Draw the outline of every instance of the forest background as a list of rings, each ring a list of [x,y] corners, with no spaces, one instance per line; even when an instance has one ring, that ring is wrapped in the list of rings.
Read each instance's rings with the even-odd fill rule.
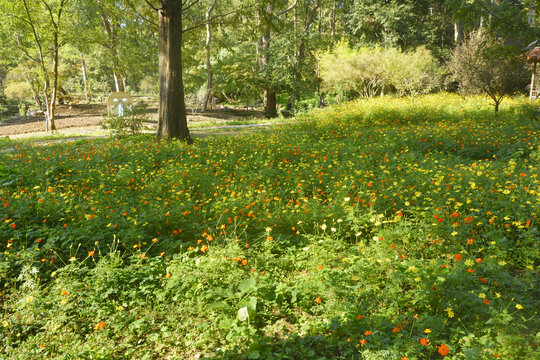
[[[392,93],[414,97],[420,94],[440,90],[459,91],[462,95],[483,92],[492,97],[497,109],[503,95],[527,91],[529,68],[523,60],[523,53],[538,37],[538,28],[535,24],[537,0],[500,1],[496,0],[386,0],[293,0],[230,0],[155,1],[145,0],[22,0],[0,2],[0,106],[17,103],[25,110],[30,104],[45,111],[48,131],[54,130],[55,106],[57,102],[80,102],[103,101],[112,90],[160,97],[158,136],[189,139],[183,99],[187,99],[188,105],[206,110],[213,96],[220,102],[247,106],[262,105],[267,117],[277,117],[279,109],[295,113],[326,103],[336,102],[361,96],[370,97]]]

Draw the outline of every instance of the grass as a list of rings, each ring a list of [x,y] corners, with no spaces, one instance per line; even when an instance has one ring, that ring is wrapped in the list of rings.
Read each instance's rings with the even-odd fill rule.
[[[21,146],[15,152],[0,154],[0,282],[1,286],[0,351],[6,359],[111,359],[187,359],[439,359],[535,359],[539,357],[538,210],[539,123],[537,109],[521,99],[507,100],[496,118],[488,102],[478,97],[463,101],[447,93],[420,98],[413,106],[407,99],[386,98],[357,101],[312,112],[286,125],[277,125],[269,131],[203,138],[190,147],[178,142],[158,142],[150,135],[53,145],[43,148]]]

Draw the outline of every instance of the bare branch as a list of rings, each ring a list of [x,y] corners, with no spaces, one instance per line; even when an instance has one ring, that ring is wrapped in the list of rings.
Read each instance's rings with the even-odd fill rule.
[[[255,2],[251,4],[244,7],[233,10],[227,13],[216,15],[210,18],[209,21],[211,22],[216,19],[225,17],[230,15],[255,6]],[[197,24],[183,30],[183,33],[193,30],[197,28],[206,24],[206,19],[205,21],[198,23]]]
[[[287,8],[275,14],[275,17],[278,17],[287,12],[291,10],[295,7],[296,7],[298,0],[295,0],[293,4],[292,4]]]
[[[155,22],[138,12],[138,11],[134,5],[131,0],[125,0],[128,5],[137,15],[137,16],[150,25],[156,28],[158,28],[159,25]],[[151,5],[152,9],[153,9],[157,11],[157,9],[152,6]]]
[[[151,8],[156,11],[158,11],[158,7],[157,9],[149,0],[145,0],[145,1],[149,6]],[[159,1],[162,2],[161,0]]]
[[[200,0],[195,0],[190,4],[186,7],[184,7],[185,5],[188,1],[189,0],[185,0],[182,5],[182,11],[188,10],[190,8],[198,3],[199,3]]]

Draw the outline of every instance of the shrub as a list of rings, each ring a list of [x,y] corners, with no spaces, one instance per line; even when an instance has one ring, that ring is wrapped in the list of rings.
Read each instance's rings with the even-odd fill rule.
[[[422,46],[418,48],[413,52],[401,52],[395,49],[391,49],[387,51],[384,57],[386,71],[388,71],[389,83],[394,86],[400,95],[410,96],[414,100],[419,94],[427,94],[440,87],[442,78],[445,73],[429,50]]]
[[[439,87],[444,72],[429,50],[424,47],[420,47],[413,52],[403,52],[394,48],[383,49],[379,48],[369,48],[351,49],[346,42],[340,42],[333,52],[325,52],[320,56],[322,84],[326,90],[343,95],[349,92],[354,92],[363,97],[373,97],[383,92],[385,85],[391,85],[402,95],[412,96],[413,100],[419,95],[428,93]]]
[[[486,93],[492,100],[496,115],[505,94],[510,94],[520,87],[524,73],[523,66],[518,60],[515,49],[495,40],[488,35],[481,33],[475,33],[455,48],[448,63],[448,67],[452,75],[453,80],[457,81],[459,85],[459,91],[462,96],[478,93]]]
[[[101,124],[104,129],[109,129],[116,136],[134,135],[140,132],[144,123],[149,120],[146,114],[148,106],[144,101],[137,104],[134,104],[132,109],[127,109],[124,116],[107,116]]]
[[[347,91],[353,91],[364,97],[372,97],[377,95],[381,90],[385,81],[385,68],[381,66],[385,52],[380,48],[369,48],[365,47],[357,50],[349,48],[348,43],[342,41],[338,43],[334,51],[322,54],[320,58],[321,66],[321,76],[323,80],[323,85],[326,90],[334,91],[340,93]]]

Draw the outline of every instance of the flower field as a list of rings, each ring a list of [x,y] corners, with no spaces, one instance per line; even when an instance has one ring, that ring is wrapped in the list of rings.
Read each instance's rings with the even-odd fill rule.
[[[358,101],[313,112],[270,130],[240,136],[206,138],[190,146],[177,142],[159,142],[149,136],[87,141],[42,147],[23,146],[0,156],[0,358],[25,359],[540,359],[539,204],[540,125],[538,108],[521,99],[505,100],[497,118],[487,100],[441,94],[423,97],[413,104],[407,99],[384,98]]]

